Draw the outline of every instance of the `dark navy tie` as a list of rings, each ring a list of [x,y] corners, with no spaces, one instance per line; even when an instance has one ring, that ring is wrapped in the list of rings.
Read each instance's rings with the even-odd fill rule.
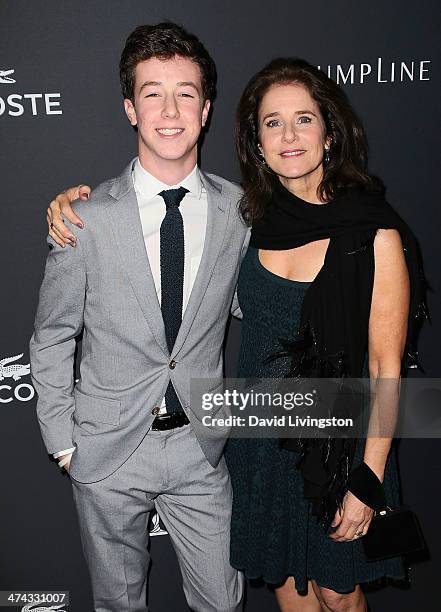
[[[168,349],[171,353],[177,337],[182,320],[184,272],[184,230],[183,221],[179,206],[188,190],[180,186],[180,188],[162,191],[159,195],[163,198],[166,206],[166,213],[160,228],[160,257],[161,279],[161,307]],[[167,412],[181,411],[182,407],[170,380],[166,391],[165,398]]]

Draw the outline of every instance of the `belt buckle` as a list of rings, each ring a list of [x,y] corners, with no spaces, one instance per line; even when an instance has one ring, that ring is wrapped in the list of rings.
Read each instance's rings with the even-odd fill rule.
[[[165,430],[167,422],[170,420],[170,414],[164,414],[156,416],[152,423],[152,429],[158,431]],[[165,425],[163,426],[165,427],[161,427],[161,424]]]
[[[188,423],[188,419],[184,411],[177,412],[179,413],[174,412],[157,416],[154,420],[152,424],[152,429],[156,431],[161,431],[173,429],[179,427],[181,427],[186,424],[185,419]],[[164,425],[163,427],[155,427],[155,420],[156,424],[160,423]],[[179,425],[178,421],[179,417],[183,420]]]

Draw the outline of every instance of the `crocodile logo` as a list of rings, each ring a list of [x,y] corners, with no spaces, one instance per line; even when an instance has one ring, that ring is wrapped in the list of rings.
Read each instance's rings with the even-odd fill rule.
[[[19,359],[23,357],[23,353],[12,357],[8,357],[0,360],[0,382],[6,378],[13,378],[14,381],[20,380],[22,376],[30,375],[30,364],[18,364],[6,365]]]
[[[21,608],[21,612],[52,612],[56,611],[61,612],[68,612],[63,609],[65,604],[63,605],[56,605],[42,606],[37,603],[30,603]],[[33,607],[37,605],[39,607]]]
[[[14,73],[15,72],[14,68],[9,70],[0,70],[0,83],[6,84],[11,83],[15,83],[16,81],[15,79],[9,76],[10,75]]]

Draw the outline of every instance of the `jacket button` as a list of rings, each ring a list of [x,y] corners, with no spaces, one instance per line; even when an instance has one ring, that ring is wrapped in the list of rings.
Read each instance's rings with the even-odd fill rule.
[[[160,408],[158,407],[154,407],[151,412],[152,412],[152,414],[156,416],[157,415],[159,414],[160,410]]]
[[[177,365],[175,361],[173,359],[169,364],[169,368],[172,369],[174,369],[176,366]]]

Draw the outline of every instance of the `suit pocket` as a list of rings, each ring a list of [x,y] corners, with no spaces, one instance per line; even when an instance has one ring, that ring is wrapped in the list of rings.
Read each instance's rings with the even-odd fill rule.
[[[120,421],[121,403],[119,400],[86,394],[74,388],[75,407],[74,418],[77,424],[83,427],[84,425],[98,423],[113,425],[119,425]]]

